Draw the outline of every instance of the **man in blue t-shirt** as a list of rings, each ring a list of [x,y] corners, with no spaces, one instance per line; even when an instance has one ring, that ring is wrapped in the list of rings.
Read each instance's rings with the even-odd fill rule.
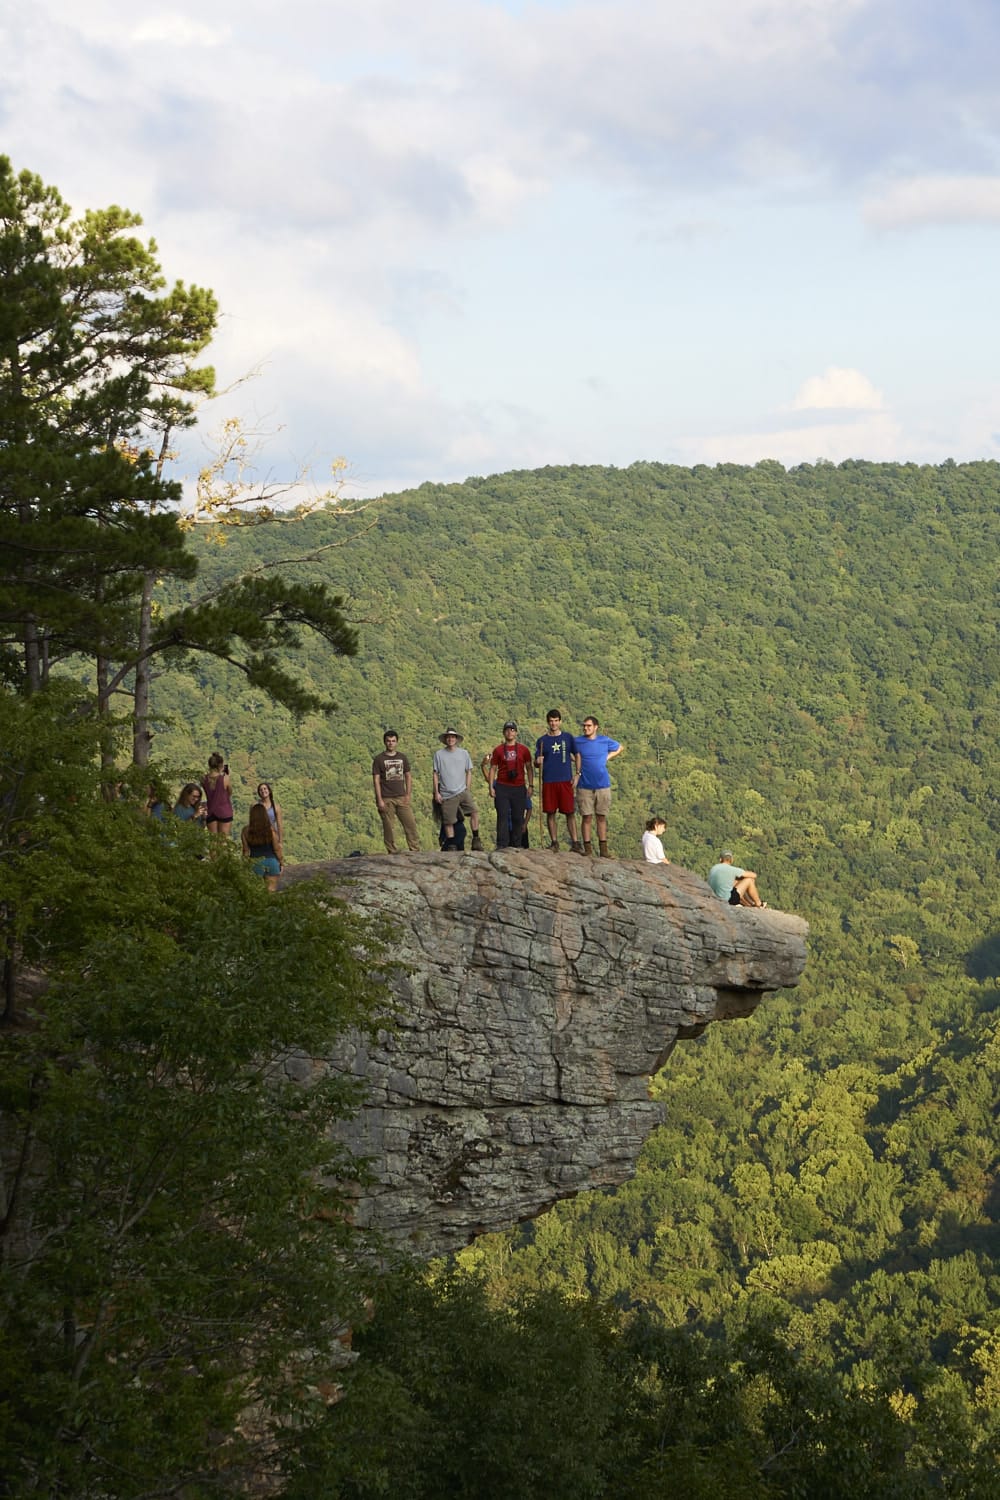
[[[551,851],[559,852],[557,818],[559,812],[565,815],[571,851],[583,855],[583,847],[577,838],[574,798],[574,770],[579,773],[579,760],[574,737],[561,729],[561,712],[554,707],[547,715],[548,732],[535,742],[535,763],[540,772],[542,784],[542,808],[546,815]]]
[[[592,855],[591,826],[596,816],[600,857],[608,857],[607,818],[611,803],[611,786],[607,763],[621,753],[624,747],[618,742],[599,733],[599,721],[593,716],[587,716],[582,723],[583,734],[574,739],[580,769],[576,781],[576,806],[581,818],[581,829],[585,854]]]

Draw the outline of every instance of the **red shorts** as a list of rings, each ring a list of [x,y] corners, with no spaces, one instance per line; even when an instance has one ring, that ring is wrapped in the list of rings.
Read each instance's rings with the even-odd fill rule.
[[[563,782],[549,782],[543,783],[542,792],[542,808],[544,813],[562,813],[568,815],[574,813],[574,789],[571,781]]]

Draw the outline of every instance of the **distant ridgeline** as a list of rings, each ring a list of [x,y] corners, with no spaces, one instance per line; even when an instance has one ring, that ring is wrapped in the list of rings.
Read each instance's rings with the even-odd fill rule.
[[[958,1374],[974,1406],[979,1383],[1000,1380],[1000,1349],[990,1345],[1000,1282],[995,1101],[1000,1085],[994,976],[1000,974],[998,557],[1000,553],[1000,466],[992,463],[930,467],[853,462],[791,470],[769,461],[753,467],[552,468],[421,488],[380,502],[376,528],[302,568],[347,594],[362,642],[353,662],[305,656],[298,669],[341,708],[298,726],[234,678],[170,675],[156,683],[157,755],[179,767],[201,767],[211,747],[224,748],[233,770],[238,822],[259,776],[271,780],[285,814],[287,856],[295,863],[381,848],[369,766],[389,725],[412,761],[421,837],[432,846],[430,758],[447,723],[456,723],[474,757],[496,744],[510,715],[531,743],[555,704],[571,729],[590,713],[627,749],[613,764],[612,855],[635,859],[645,818],[663,813],[667,856],[702,875],[723,846],[759,873],[764,899],[809,921],[811,962],[799,991],[769,998],[752,1021],[708,1030],[663,1076],[669,1122],[653,1135],[637,1177],[614,1195],[577,1199],[511,1236],[509,1251],[490,1260],[486,1240],[468,1253],[514,1285],[559,1284],[658,1307],[666,1317],[711,1328],[746,1297],[776,1307],[795,1338],[844,1368],[864,1359],[891,1370],[903,1346]],[[201,545],[205,580],[339,538],[337,521],[322,514],[297,524],[236,533],[224,548]]]

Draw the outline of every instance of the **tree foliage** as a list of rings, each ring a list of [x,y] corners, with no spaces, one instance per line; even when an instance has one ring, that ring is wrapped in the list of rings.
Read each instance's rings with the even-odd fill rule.
[[[144,244],[130,232],[140,224],[138,217],[116,207],[87,213],[75,221],[57,191],[26,171],[16,175],[8,158],[0,158],[0,550],[6,560],[0,585],[0,618],[6,628],[9,672],[31,692],[41,687],[53,664],[76,652],[122,659],[134,634],[134,604],[144,568],[190,577],[197,567],[165,507],[180,491],[157,472],[150,434],[188,420],[192,393],[212,388],[212,370],[193,365],[215,327],[216,305],[210,292],[178,283],[166,294],[153,243]]]
[[[4,1453],[3,1494],[84,1497],[240,1493],[274,1468],[290,1430],[302,1436],[321,1413],[336,1378],[340,1337],[361,1306],[360,1242],[350,1226],[350,1202],[364,1169],[336,1144],[335,1126],[358,1103],[352,1088],[319,1064],[347,1027],[373,1025],[385,1005],[380,934],[307,884],[273,898],[236,856],[185,825],[143,820],[134,803],[105,804],[97,795],[93,730],[70,712],[66,695],[42,693],[26,701],[0,695],[1,905],[4,958],[19,969],[20,1014],[0,1029],[0,1448]]]
[[[685,1329],[669,1330],[644,1314],[623,1316],[553,1291],[526,1292],[503,1304],[491,1300],[479,1280],[452,1274],[428,1279],[405,1274],[381,1283],[374,1320],[357,1334],[358,1364],[346,1379],[344,1399],[330,1410],[298,1452],[288,1494],[298,1500],[321,1493],[344,1500],[423,1500],[550,1495],[556,1500],[631,1500],[638,1495],[724,1500],[913,1500],[944,1493],[967,1500],[988,1500],[996,1477],[991,1455],[961,1451],[971,1437],[959,1408],[921,1396],[901,1402],[891,1382],[848,1388],[812,1357],[797,1355],[763,1318],[725,1345]]]

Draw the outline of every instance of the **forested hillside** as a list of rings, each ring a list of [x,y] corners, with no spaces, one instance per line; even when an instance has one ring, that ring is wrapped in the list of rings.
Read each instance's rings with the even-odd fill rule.
[[[798,992],[769,998],[750,1022],[712,1027],[701,1042],[680,1047],[655,1087],[669,1107],[636,1179],[617,1193],[570,1202],[526,1228],[465,1252],[500,1300],[544,1288],[590,1295],[720,1339],[765,1313],[808,1368],[837,1377],[845,1391],[887,1390],[912,1431],[947,1414],[965,1455],[992,1451],[1000,1401],[1000,1195],[997,1188],[998,979],[1000,957],[995,750],[999,726],[996,556],[1000,542],[1000,465],[927,467],[852,463],[785,470],[775,463],[690,470],[642,463],[625,470],[556,468],[422,488],[381,502],[376,528],[302,568],[350,597],[362,638],[358,657],[324,667],[319,654],[301,659],[308,685],[337,699],[339,713],[295,726],[288,715],[218,674],[163,677],[154,687],[159,756],[179,770],[199,768],[216,744],[228,751],[243,808],[258,777],[272,778],[286,815],[288,856],[297,860],[379,848],[369,766],[386,724],[398,729],[413,764],[422,831],[429,844],[430,757],[445,723],[456,721],[474,755],[498,742],[502,720],[513,714],[532,741],[555,703],[573,728],[589,712],[628,749],[614,764],[611,853],[634,859],[644,818],[662,810],[668,856],[703,873],[723,845],[760,874],[764,899],[811,922],[810,966]],[[294,526],[250,528],[221,547],[200,544],[203,578],[223,578],[252,562],[317,548],[337,536],[335,519],[319,515]],[[954,1455],[950,1494],[990,1493],[959,1486]]]

